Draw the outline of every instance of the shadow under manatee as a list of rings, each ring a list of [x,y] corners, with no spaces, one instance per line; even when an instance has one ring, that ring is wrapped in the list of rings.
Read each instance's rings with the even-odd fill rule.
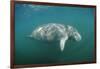
[[[18,51],[16,51],[21,53],[16,53],[16,58],[18,56],[19,57],[20,55],[20,58],[16,59],[15,64],[19,65],[22,64],[46,64],[57,63],[61,63],[65,62],[65,59],[68,63],[68,60],[66,59],[69,59],[69,55],[72,48],[69,44],[74,41],[73,39],[66,41],[65,48],[63,52],[61,51],[60,46],[60,41],[55,40],[51,41],[45,41],[39,40],[32,38],[26,37],[24,38],[23,36],[24,44],[22,42],[22,45],[20,50],[18,49]],[[73,43],[73,46],[75,43],[77,42]],[[18,48],[19,48],[20,47],[16,47]],[[66,58],[64,58],[65,56]],[[19,62],[20,60],[20,64]],[[71,44],[72,46],[72,43]]]
[[[65,62],[65,58],[64,57],[69,55],[71,53],[69,51],[73,48],[69,46],[72,45],[74,45],[76,43],[75,39],[74,39],[70,37],[69,40],[67,40],[65,45],[66,47],[63,52],[62,50],[61,52],[60,45],[60,40],[56,41],[58,40],[48,41],[42,40],[44,41],[40,40],[39,40],[32,38],[28,38],[26,39],[30,40],[30,44],[33,44],[34,47],[33,48],[32,52],[30,53],[32,54],[36,54],[32,57],[34,58],[36,62],[33,63],[38,64],[42,64],[40,63],[44,64],[42,63],[46,64],[55,63],[61,63]],[[65,51],[66,49],[68,51]],[[31,46],[33,46],[31,45],[29,45]],[[32,49],[31,47],[30,48]],[[36,48],[38,49],[35,49]],[[67,60],[67,57],[66,58]]]
[[[59,61],[60,58],[61,60],[61,55],[62,53],[60,49],[60,43],[59,45],[60,42],[56,40],[50,41],[44,41],[46,40],[43,41],[32,38],[25,38],[31,42],[27,44],[31,44],[30,45],[28,49],[31,49],[30,54],[32,54],[34,55],[30,57],[29,61],[31,61],[32,63],[37,64],[42,64],[40,63],[45,64],[54,63],[58,63]],[[33,60],[33,63],[32,60],[31,59],[34,58]]]

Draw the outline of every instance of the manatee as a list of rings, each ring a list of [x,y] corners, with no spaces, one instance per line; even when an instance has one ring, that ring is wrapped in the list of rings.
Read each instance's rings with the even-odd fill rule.
[[[65,46],[66,41],[69,40],[70,37],[74,39],[75,41],[79,41],[83,38],[82,37],[78,31],[76,30],[77,29],[69,25],[66,26],[62,24],[56,23],[49,23],[47,24],[41,25],[37,27],[34,29],[33,30],[31,34],[30,33],[29,37],[34,38],[38,40],[43,40],[48,41],[59,40],[60,47],[61,51],[63,51]]]

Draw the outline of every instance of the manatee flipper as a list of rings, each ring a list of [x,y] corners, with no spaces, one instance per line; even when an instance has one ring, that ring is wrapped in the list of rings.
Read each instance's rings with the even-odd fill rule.
[[[60,47],[61,51],[63,51],[65,46],[66,40],[68,40],[68,36],[66,36],[66,37],[61,39],[60,42]]]

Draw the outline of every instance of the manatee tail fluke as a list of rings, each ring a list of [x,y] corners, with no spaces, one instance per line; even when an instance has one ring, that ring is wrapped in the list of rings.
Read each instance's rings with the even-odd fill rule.
[[[63,51],[65,46],[66,40],[68,40],[68,36],[66,36],[66,37],[61,39],[60,42],[60,47],[61,51]]]
[[[32,35],[28,35],[25,37],[30,38],[34,39],[33,38],[33,36]]]

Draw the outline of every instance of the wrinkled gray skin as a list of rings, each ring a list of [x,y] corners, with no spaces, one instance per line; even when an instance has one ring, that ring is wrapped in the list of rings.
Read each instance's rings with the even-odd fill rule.
[[[60,48],[62,52],[64,50],[65,42],[70,38],[68,37],[73,37],[76,41],[80,41],[82,37],[81,36],[76,29],[69,25],[68,24],[66,28],[64,25],[60,24],[52,23],[48,23],[50,24],[45,24],[36,28],[37,29],[34,29],[30,36],[32,38],[34,38],[40,40],[48,40],[46,41],[59,40],[60,42]]]

